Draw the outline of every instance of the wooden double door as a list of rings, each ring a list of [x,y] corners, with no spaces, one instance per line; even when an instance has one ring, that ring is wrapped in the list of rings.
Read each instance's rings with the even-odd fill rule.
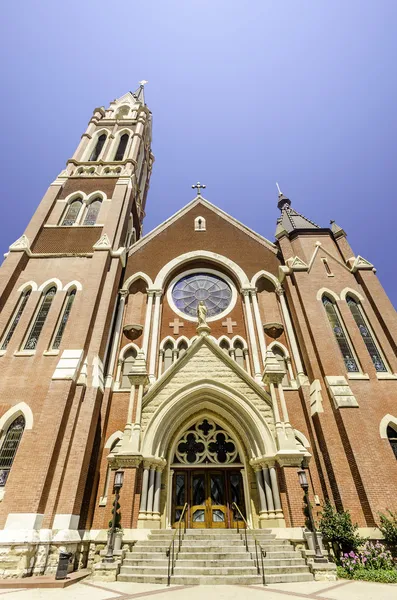
[[[187,528],[235,528],[242,517],[232,504],[236,503],[245,518],[245,509],[242,477],[240,471],[225,469],[197,469],[181,470],[174,471],[173,486],[173,521],[174,527],[179,519],[185,503],[187,502],[188,506],[185,517]]]

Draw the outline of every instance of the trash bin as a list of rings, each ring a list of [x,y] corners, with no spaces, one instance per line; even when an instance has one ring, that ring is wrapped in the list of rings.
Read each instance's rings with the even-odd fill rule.
[[[57,580],[65,579],[67,576],[68,572],[68,568],[69,562],[70,562],[72,557],[72,553],[68,552],[61,552],[60,551],[58,564],[56,573],[55,578]]]

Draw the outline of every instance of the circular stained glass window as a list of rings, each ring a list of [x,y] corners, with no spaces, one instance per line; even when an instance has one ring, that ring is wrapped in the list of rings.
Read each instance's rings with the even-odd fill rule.
[[[176,282],[172,290],[172,299],[176,307],[183,313],[192,317],[196,317],[198,303],[203,300],[207,308],[207,318],[214,317],[224,312],[228,307],[232,300],[232,290],[229,284],[223,279],[215,274],[207,273],[193,273],[183,277]]]

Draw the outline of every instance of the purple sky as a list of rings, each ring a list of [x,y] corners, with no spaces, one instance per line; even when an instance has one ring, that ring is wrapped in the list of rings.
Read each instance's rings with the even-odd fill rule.
[[[397,281],[392,249],[396,237],[397,77],[397,0],[248,0],[158,0],[134,1],[71,0],[67,2],[15,0],[2,6],[1,59],[2,123],[2,207],[0,225],[1,253],[20,236],[50,182],[57,176],[76,147],[95,106],[105,105],[129,90],[134,90],[142,77],[150,81],[146,89],[147,102],[154,115],[153,151],[156,157],[147,206],[145,233],[193,199],[192,184],[199,180],[207,185],[206,198],[272,241],[278,216],[276,180],[296,209],[324,227],[333,219],[346,230],[353,249],[375,264],[381,281],[397,306]]]

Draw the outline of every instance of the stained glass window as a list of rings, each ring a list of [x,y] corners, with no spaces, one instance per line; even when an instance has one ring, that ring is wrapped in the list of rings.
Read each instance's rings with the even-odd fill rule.
[[[106,135],[104,134],[103,134],[99,136],[99,137],[95,147],[90,157],[89,161],[97,161],[100,155],[104,145],[106,139]]]
[[[80,212],[82,205],[82,199],[75,199],[70,203],[66,213],[61,224],[64,226],[70,226],[74,225]]]
[[[49,312],[52,302],[53,298],[56,293],[56,288],[57,287],[53,286],[46,292],[41,302],[41,305],[35,319],[24,348],[26,350],[35,350],[37,346],[38,340]]]
[[[65,329],[76,294],[76,290],[72,290],[67,297],[65,308],[54,340],[52,347],[54,349],[59,349],[63,334]]]
[[[96,224],[96,222],[99,212],[101,205],[101,200],[99,199],[94,199],[88,206],[88,207],[84,221],[83,225],[87,226],[91,226]]]
[[[25,420],[23,415],[19,415],[12,423],[8,429],[3,442],[0,452],[0,487],[4,487],[8,477],[21,439],[25,426]]]
[[[114,159],[114,161],[119,161],[123,160],[128,140],[129,140],[129,135],[127,134],[123,134],[120,139],[119,143]]]
[[[359,369],[348,340],[338,315],[335,305],[327,296],[323,296],[322,301],[329,321],[339,347],[342,354],[345,365],[348,372],[359,372]]]
[[[31,293],[30,289],[23,293],[20,299],[15,313],[11,321],[11,325],[8,330],[1,346],[1,350],[6,350],[8,345],[21,317],[29,297]]]
[[[206,273],[195,273],[181,278],[174,286],[172,292],[172,297],[176,307],[184,313],[193,317],[197,316],[197,306],[200,301],[204,301],[207,308],[207,318],[215,316],[221,313],[230,305],[232,298],[232,292],[231,288],[227,282],[217,275]]]
[[[392,449],[397,460],[397,431],[390,426],[388,426],[387,429],[387,436],[389,440]]]
[[[361,335],[369,353],[377,372],[387,372],[387,369],[375,342],[374,337],[363,316],[361,306],[352,297],[348,296],[346,299],[353,316]]]

